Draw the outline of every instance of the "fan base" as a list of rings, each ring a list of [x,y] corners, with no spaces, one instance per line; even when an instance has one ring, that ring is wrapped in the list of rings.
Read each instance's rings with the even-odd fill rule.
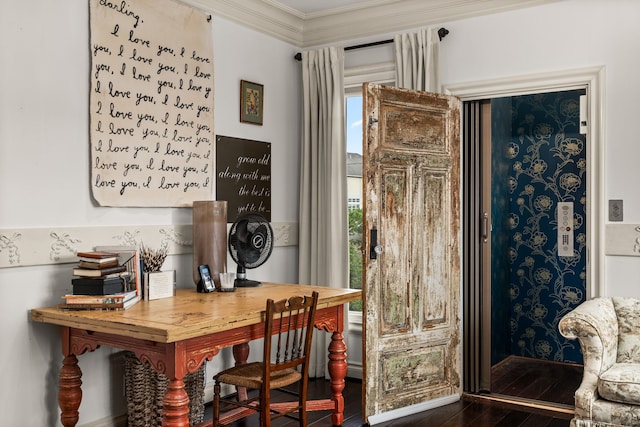
[[[247,279],[235,279],[235,287],[257,287],[262,285],[262,283],[261,282]]]

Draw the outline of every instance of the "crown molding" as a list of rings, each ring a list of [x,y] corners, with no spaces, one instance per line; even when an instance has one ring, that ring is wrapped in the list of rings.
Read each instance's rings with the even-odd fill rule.
[[[303,46],[303,36],[304,16],[291,9],[281,5],[276,5],[273,1],[257,0],[180,0],[181,2],[216,16],[225,18],[244,26],[284,41],[298,47]]]
[[[306,48],[344,41],[369,38],[374,36],[473,17],[503,12],[557,2],[563,0],[376,0],[344,7],[306,14],[284,5],[275,0],[181,0],[182,2],[217,16],[222,17],[289,43],[299,48]]]
[[[347,40],[361,39],[381,34],[385,34],[473,17],[497,13],[555,2],[561,0],[460,0],[456,1],[446,0],[403,0],[382,2],[366,7],[353,8],[349,10],[342,10],[338,13],[332,13],[314,16],[305,19],[304,26],[304,48]]]

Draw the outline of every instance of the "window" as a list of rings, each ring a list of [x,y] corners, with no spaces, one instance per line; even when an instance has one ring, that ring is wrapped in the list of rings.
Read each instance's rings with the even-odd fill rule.
[[[349,287],[353,289],[362,289],[362,202],[362,96],[346,96],[347,175],[347,201],[349,232]],[[362,312],[362,300],[350,302],[349,311]]]
[[[349,229],[349,287],[355,289],[362,289],[363,271],[362,239],[363,225],[363,184],[362,151],[363,147],[362,110],[362,83],[370,82],[393,85],[395,81],[395,63],[381,63],[347,69],[345,71],[345,110],[347,149],[347,202]],[[361,323],[362,301],[356,301],[349,304],[350,313],[349,318],[351,323]]]
[[[360,198],[348,198],[348,209],[349,211],[357,209],[361,209]]]

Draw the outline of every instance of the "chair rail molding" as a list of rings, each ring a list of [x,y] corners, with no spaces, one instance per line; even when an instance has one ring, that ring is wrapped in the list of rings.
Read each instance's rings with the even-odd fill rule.
[[[640,224],[629,224],[625,223],[619,224],[608,223],[605,227],[605,234],[606,238],[605,245],[605,255],[610,256],[640,256]]]
[[[144,245],[151,248],[167,247],[169,255],[192,253],[192,224],[170,224],[168,225],[137,225],[66,227],[14,228],[0,229],[0,268],[55,264],[76,263],[77,259],[76,252],[90,250],[95,246],[110,245]],[[275,247],[296,246],[298,242],[298,222],[272,222],[272,226],[276,237]],[[227,223],[227,233],[231,225]]]

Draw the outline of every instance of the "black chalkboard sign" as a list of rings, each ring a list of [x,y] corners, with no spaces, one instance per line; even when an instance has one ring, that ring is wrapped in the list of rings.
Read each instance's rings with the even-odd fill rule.
[[[227,200],[227,214],[228,222],[232,223],[239,215],[249,212],[257,212],[271,222],[271,147],[270,143],[217,135],[216,140],[216,200]]]

